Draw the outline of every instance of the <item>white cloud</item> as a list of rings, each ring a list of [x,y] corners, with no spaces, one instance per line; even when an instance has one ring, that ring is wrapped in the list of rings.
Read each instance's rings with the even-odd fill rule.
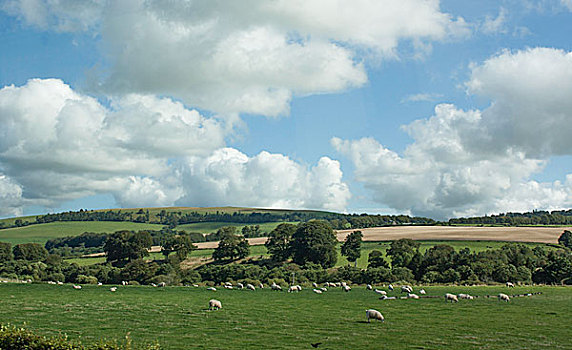
[[[352,1],[330,0],[228,1],[176,2],[163,0],[93,1],[78,2],[67,0],[45,2],[30,0],[10,0],[4,10],[39,28],[54,28],[58,30],[92,30],[101,36],[101,44],[111,68],[99,87],[106,93],[131,93],[168,95],[182,100],[188,105],[220,113],[249,113],[275,116],[288,114],[292,96],[336,92],[364,85],[367,81],[365,61],[372,57],[378,59],[398,56],[399,42],[410,41],[421,50],[426,50],[432,42],[467,35],[468,26],[463,19],[441,12],[437,0],[360,0]]]
[[[218,206],[223,205],[251,206],[277,208],[307,208],[314,209],[345,210],[350,193],[347,185],[341,181],[342,175],[339,163],[326,157],[321,158],[317,165],[307,168],[285,156],[280,154],[272,154],[264,151],[251,158],[235,149],[225,148],[216,151],[208,157],[189,157],[182,165],[182,174],[185,196],[177,201],[178,205]]]
[[[489,35],[502,33],[506,33],[506,26],[505,28],[507,17],[506,19],[507,12],[505,8],[500,8],[498,16],[495,18],[488,16],[486,17],[484,22],[481,25],[481,31],[484,33]]]
[[[437,100],[443,97],[443,95],[442,94],[432,93],[420,93],[416,94],[408,95],[401,100],[401,103],[414,102],[432,102]]]
[[[9,178],[1,173],[0,174],[0,217],[15,216],[21,216],[23,213],[22,208],[23,204],[22,195],[22,191],[21,187],[16,184]]]
[[[572,11],[572,0],[560,0],[562,5],[563,5],[571,11]]]
[[[55,207],[65,201],[101,193],[111,193],[121,207],[166,206],[182,203],[194,205],[211,203],[279,207],[311,208],[343,210],[349,198],[348,186],[341,181],[342,173],[338,162],[327,158],[321,158],[317,165],[308,168],[282,155],[263,152],[251,158],[232,148],[225,148],[224,138],[230,130],[217,118],[207,118],[171,99],[132,94],[111,101],[110,107],[103,106],[94,98],[78,93],[58,79],[33,79],[23,86],[6,86],[0,90],[0,215],[21,214],[24,205],[37,205]]]
[[[417,120],[403,128],[414,140],[400,156],[370,138],[351,141],[332,138],[332,145],[354,163],[356,179],[371,191],[376,201],[399,210],[410,210],[415,214],[436,217],[447,217],[463,215],[474,215],[511,210],[552,209],[572,206],[572,174],[564,182],[540,183],[531,179],[532,175],[542,171],[550,156],[572,154],[572,142],[569,136],[572,132],[572,55],[561,50],[536,48],[514,52],[504,52],[489,59],[482,64],[473,66],[471,78],[467,83],[468,92],[491,98],[491,106],[483,110],[463,111],[452,105],[443,104],[436,106],[434,116],[426,120]]]

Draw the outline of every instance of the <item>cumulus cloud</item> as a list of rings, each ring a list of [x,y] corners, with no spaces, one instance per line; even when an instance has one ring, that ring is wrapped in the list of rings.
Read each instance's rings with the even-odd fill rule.
[[[208,157],[189,157],[182,164],[182,175],[185,194],[176,204],[185,205],[190,204],[205,206],[233,205],[248,206],[258,206],[274,208],[309,208],[314,209],[345,210],[350,194],[348,187],[343,181],[339,162],[323,156],[315,166],[308,168],[281,154],[272,154],[264,151],[253,157],[249,157],[236,149],[224,148],[216,151]]]
[[[506,27],[505,29],[507,11],[503,8],[501,8],[497,17],[495,18],[488,16],[486,17],[484,22],[481,25],[481,31],[486,34],[491,34],[506,33]]]
[[[261,1],[257,0],[233,1],[172,2],[163,0],[91,1],[80,2],[63,0],[46,2],[35,0],[11,0],[3,7],[6,11],[35,26],[60,30],[91,30],[100,35],[103,48],[111,68],[99,87],[106,93],[129,93],[169,95],[183,100],[186,104],[219,113],[249,113],[275,116],[288,114],[292,96],[336,92],[364,85],[367,81],[365,66],[367,57],[379,59],[398,56],[399,42],[412,41],[415,47],[426,49],[431,42],[466,35],[469,27],[463,20],[441,12],[438,1],[415,0],[385,1],[374,0],[340,1],[323,0],[313,1]]]
[[[372,138],[349,141],[333,138],[331,144],[354,163],[356,179],[370,189],[376,201],[400,210],[410,210],[415,214],[442,218],[463,215],[474,215],[511,210],[553,209],[572,206],[572,175],[568,176],[564,182],[540,183],[530,178],[542,170],[550,156],[572,154],[572,144],[568,136],[572,131],[572,55],[561,50],[541,48],[512,52],[503,52],[472,68],[471,78],[466,84],[468,92],[490,98],[491,106],[483,110],[461,110],[453,105],[441,104],[436,106],[435,115],[428,119],[415,121],[403,128],[414,140],[401,155],[388,149]]]
[[[41,205],[53,208],[64,201],[102,193],[111,193],[119,205],[124,207],[165,206],[181,203],[192,205],[211,203],[279,207],[295,207],[344,210],[349,196],[347,185],[341,181],[342,173],[338,162],[327,158],[322,158],[317,165],[307,168],[283,155],[263,152],[252,158],[232,148],[225,148],[225,136],[231,131],[218,118],[208,118],[168,98],[131,94],[112,100],[108,107],[93,98],[77,92],[58,79],[33,79],[23,86],[6,86],[0,90],[0,215],[21,214],[23,205]]]

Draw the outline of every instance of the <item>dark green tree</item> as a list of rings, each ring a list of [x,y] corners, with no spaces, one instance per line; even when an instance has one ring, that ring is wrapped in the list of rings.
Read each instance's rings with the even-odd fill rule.
[[[17,244],[13,249],[14,260],[40,261],[42,261],[46,259],[48,255],[48,251],[41,245],[36,243],[25,243],[21,244]]]
[[[299,265],[303,265],[310,262],[322,265],[325,268],[333,267],[337,260],[337,255],[336,248],[337,240],[330,225],[324,221],[313,220],[299,225],[292,237],[291,247],[293,255],[293,261]]]
[[[9,243],[4,242],[0,242],[0,263],[13,260],[12,245]]]
[[[238,259],[244,258],[248,256],[250,249],[248,242],[244,237],[235,234],[237,228],[233,227],[223,227],[217,231],[217,234],[220,238],[219,245],[213,252],[212,256],[215,261],[228,260],[232,261]]]
[[[568,248],[572,248],[572,232],[565,230],[558,239],[558,243]]]
[[[276,262],[281,262],[287,260],[292,254],[290,245],[292,236],[296,230],[296,225],[286,223],[282,223],[269,233],[268,239],[265,245],[270,255],[272,260]]]
[[[189,236],[185,234],[180,234],[169,237],[162,245],[161,252],[164,256],[167,261],[169,254],[175,252],[179,261],[183,261],[187,257],[189,253],[197,247],[193,245]]]
[[[131,231],[119,231],[112,234],[108,235],[104,245],[104,250],[107,255],[107,261],[115,265],[121,265],[128,261],[139,259],[149,255],[148,248],[150,248],[152,244],[152,238],[148,231],[135,233]]]
[[[357,260],[361,255],[361,245],[363,236],[361,231],[354,231],[347,236],[345,241],[341,247],[341,255],[345,256],[349,262],[353,262],[356,267],[357,265]]]
[[[387,251],[387,255],[391,258],[392,267],[404,267],[409,266],[410,263],[420,246],[420,243],[413,240],[404,238],[392,242],[390,249]]]
[[[369,253],[368,260],[368,269],[372,268],[376,268],[380,267],[389,268],[389,263],[385,260],[382,252],[378,250],[373,250]]]

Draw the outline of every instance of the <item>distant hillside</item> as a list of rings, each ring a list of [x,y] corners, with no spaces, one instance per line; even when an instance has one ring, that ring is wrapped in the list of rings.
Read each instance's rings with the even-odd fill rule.
[[[521,213],[502,213],[497,215],[483,216],[479,217],[459,218],[450,219],[448,224],[489,225],[524,226],[527,225],[572,225],[572,209],[567,210],[559,210],[550,212],[546,211],[537,211]]]

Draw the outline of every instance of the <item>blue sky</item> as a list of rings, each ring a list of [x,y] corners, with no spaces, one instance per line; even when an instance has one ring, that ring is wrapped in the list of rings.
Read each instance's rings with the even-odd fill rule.
[[[163,206],[243,206],[322,209],[348,212],[403,213],[441,218],[515,211],[572,207],[572,140],[572,53],[572,4],[569,0],[537,1],[300,1],[188,2],[148,1],[74,1],[4,0],[0,5],[0,217],[84,208]]]

